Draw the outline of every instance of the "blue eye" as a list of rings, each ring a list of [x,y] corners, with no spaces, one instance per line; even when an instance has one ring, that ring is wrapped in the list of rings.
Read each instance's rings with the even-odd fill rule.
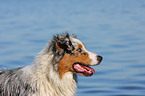
[[[80,48],[75,51],[77,51],[81,53],[82,51],[82,49]]]

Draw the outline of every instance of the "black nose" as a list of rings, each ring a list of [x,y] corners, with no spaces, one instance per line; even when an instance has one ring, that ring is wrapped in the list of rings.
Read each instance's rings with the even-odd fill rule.
[[[98,55],[97,58],[97,60],[101,62],[103,58],[102,56]]]

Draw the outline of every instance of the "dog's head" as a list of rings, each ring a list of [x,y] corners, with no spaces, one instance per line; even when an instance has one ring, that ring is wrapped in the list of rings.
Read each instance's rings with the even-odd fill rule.
[[[96,71],[92,68],[88,66],[92,66],[97,65],[102,61],[102,57],[101,56],[91,52],[87,51],[84,44],[73,35],[71,36],[67,33],[65,34],[63,34],[54,36],[52,41],[53,46],[52,50],[54,54],[54,61],[56,62],[58,69],[59,72],[61,76],[62,77],[65,73],[70,72],[76,73],[80,74],[84,76],[90,76],[94,74],[95,72]]]

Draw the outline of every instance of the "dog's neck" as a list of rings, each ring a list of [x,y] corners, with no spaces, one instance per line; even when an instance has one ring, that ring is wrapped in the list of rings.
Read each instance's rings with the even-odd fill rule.
[[[58,71],[55,70],[54,65],[53,67],[51,60],[52,62],[53,55],[51,54],[45,55],[47,54],[43,55],[45,54],[39,54],[38,57],[35,58],[38,59],[34,61],[32,65],[28,66],[34,71],[31,73],[29,73],[29,77],[31,74],[35,77],[33,77],[31,82],[29,81],[32,85],[32,86],[36,86],[32,88],[37,88],[35,94],[38,94],[40,96],[73,96],[75,94],[77,86],[76,85],[77,79],[76,74],[71,73],[73,72],[68,72],[63,75],[62,79]]]

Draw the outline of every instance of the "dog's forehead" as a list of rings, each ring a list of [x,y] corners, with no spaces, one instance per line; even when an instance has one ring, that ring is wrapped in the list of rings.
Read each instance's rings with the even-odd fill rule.
[[[74,47],[77,47],[80,43],[83,47],[83,44],[80,40],[75,38],[71,38],[72,43]]]

